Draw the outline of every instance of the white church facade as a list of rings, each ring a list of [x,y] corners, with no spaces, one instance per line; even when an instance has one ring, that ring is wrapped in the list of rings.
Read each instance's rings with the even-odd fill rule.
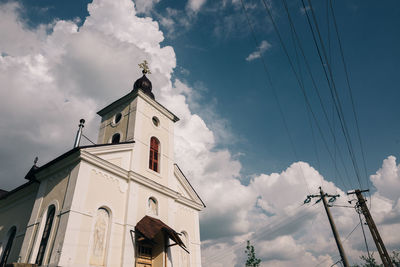
[[[0,191],[0,267],[15,263],[8,266],[137,266],[144,267],[201,266],[199,219],[199,212],[206,207],[174,160],[174,124],[178,118],[154,99],[151,82],[147,79],[145,67],[143,77],[137,80],[132,91],[98,112],[102,119],[99,132],[98,144],[89,146],[78,146],[40,167],[34,165],[25,178],[29,181],[10,192]]]

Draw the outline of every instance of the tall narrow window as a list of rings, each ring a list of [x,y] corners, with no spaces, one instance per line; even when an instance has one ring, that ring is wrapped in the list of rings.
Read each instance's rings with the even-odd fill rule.
[[[10,253],[11,249],[16,233],[16,228],[14,225],[10,230],[8,236],[8,240],[4,250],[3,254],[1,258],[0,265],[2,267],[6,265],[8,257]]]
[[[107,244],[110,219],[109,212],[104,208],[99,208],[97,212],[96,219],[94,227],[93,236],[93,242],[90,260],[91,265],[101,266],[105,266],[105,260]]]
[[[159,172],[159,144],[160,144],[157,138],[153,137],[152,136],[150,143],[150,153],[149,164],[149,168],[153,170],[154,171]]]
[[[47,215],[47,216],[43,233],[40,243],[40,244],[37,257],[35,263],[39,265],[39,266],[43,264],[43,262],[45,254],[46,249],[50,235],[54,218],[55,212],[55,207],[56,206],[52,205],[48,208]]]

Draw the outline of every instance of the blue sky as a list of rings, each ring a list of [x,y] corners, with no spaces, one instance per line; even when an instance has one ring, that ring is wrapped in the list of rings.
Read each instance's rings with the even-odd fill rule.
[[[327,154],[319,134],[313,124],[319,158],[318,163],[304,99],[261,1],[245,1],[249,11],[259,42],[266,40],[271,47],[262,54],[273,78],[273,82],[298,154],[296,159],[284,126],[260,59],[249,61],[244,60],[256,47],[240,3],[205,2],[195,14],[185,14],[185,3],[178,1],[162,1],[155,4],[152,10],[138,15],[142,16],[151,15],[156,20],[167,16],[167,9],[172,8],[180,12],[177,16],[186,19],[188,26],[175,22],[173,31],[161,23],[160,27],[166,34],[163,44],[174,47],[178,65],[173,76],[184,80],[199,92],[199,106],[196,112],[205,113],[203,106],[211,106],[219,116],[224,119],[231,136],[221,136],[219,145],[227,147],[240,157],[243,167],[242,172],[246,175],[268,171],[279,171],[294,161],[303,160],[318,168],[329,179],[335,180],[334,164]],[[342,41],[355,101],[355,105],[369,174],[379,167],[383,159],[389,155],[399,156],[400,143],[399,108],[397,104],[400,94],[398,89],[400,37],[398,33],[400,7],[396,1],[388,1],[382,6],[373,1],[353,1],[334,1],[334,9]],[[19,1],[22,5],[22,18],[32,27],[59,19],[73,19],[80,18],[83,22],[88,13],[86,7],[89,1]],[[350,102],[331,17],[330,18],[330,37],[326,20],[326,4],[324,0],[314,6],[326,42],[330,38],[334,73],[357,155],[361,156]],[[330,116],[334,117],[332,104],[304,13],[301,9],[301,1],[289,1],[289,6],[299,34]],[[281,2],[273,0],[272,5],[275,20],[294,61],[295,57],[288,21]],[[350,162],[337,118],[333,118],[336,122],[334,127],[345,162]],[[312,89],[303,61],[300,67],[306,80],[306,88]],[[315,95],[311,93],[312,104],[318,114],[322,112]],[[333,152],[333,139],[328,136],[327,127],[323,128]],[[355,179],[350,163],[347,167],[351,179]]]
[[[322,262],[330,266],[334,263],[337,252],[326,225],[313,222],[326,219],[318,206],[298,208],[307,193],[315,193],[321,182],[327,191],[345,192],[358,184],[313,41],[300,1],[288,1],[289,9],[322,98],[349,176],[346,175],[303,61],[297,61],[290,29],[282,1],[269,1],[273,16],[296,69],[300,71],[313,110],[343,179],[339,179],[314,122],[310,123],[303,96],[262,2],[244,0],[258,43],[254,42],[240,2],[236,0],[214,1],[199,0],[177,1],[136,1],[136,9],[129,0],[96,0],[88,6],[89,1],[0,1],[1,66],[0,80],[1,90],[0,112],[5,114],[0,121],[0,131],[3,141],[0,151],[0,177],[6,177],[0,188],[11,189],[20,184],[37,154],[41,165],[71,148],[79,119],[83,116],[87,121],[84,133],[96,141],[99,120],[95,112],[112,101],[127,93],[140,74],[136,64],[147,58],[154,71],[150,76],[157,99],[182,119],[176,126],[176,159],[207,204],[207,209],[200,215],[204,259],[218,258],[214,263],[241,266],[242,253],[241,242],[247,238],[252,238],[262,253],[264,263],[289,266],[298,261],[308,266]],[[365,175],[351,104],[330,11],[327,15],[326,1],[313,1],[313,6],[326,47],[330,41],[330,62],[360,171],[362,187],[372,189],[376,220],[390,249],[399,248],[400,239],[392,237],[393,229],[400,229],[400,167],[396,161],[400,150],[399,91],[400,4],[396,1],[334,1],[333,6],[348,68],[365,156],[368,179]],[[347,235],[358,221],[353,210],[334,210],[341,234]],[[363,252],[362,238],[360,233],[345,244],[354,263]],[[290,142],[280,111],[262,64],[261,55],[268,67],[294,146]],[[263,233],[276,230],[276,225],[283,225],[278,234],[257,240],[259,228]],[[314,225],[312,231],[305,226],[305,221]],[[217,258],[217,251],[229,256]],[[16,102],[25,109],[15,109]],[[276,250],[270,252],[272,242]],[[324,238],[315,238],[315,232]]]

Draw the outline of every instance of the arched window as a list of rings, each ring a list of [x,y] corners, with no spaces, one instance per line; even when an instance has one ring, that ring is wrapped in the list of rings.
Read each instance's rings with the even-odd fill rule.
[[[40,243],[40,244],[37,256],[35,263],[39,266],[43,264],[43,262],[45,254],[46,249],[50,235],[54,218],[55,212],[55,207],[56,206],[52,205],[48,208],[47,215],[47,216],[43,233]]]
[[[158,215],[158,204],[156,199],[152,197],[151,196],[148,200],[148,206],[149,214],[152,215]]]
[[[112,141],[111,142],[112,144],[116,144],[120,142],[120,134],[118,133],[114,134],[112,137]]]
[[[105,264],[106,252],[109,234],[110,218],[109,212],[104,208],[99,208],[97,211],[94,228],[93,233],[93,243],[91,252],[90,263],[92,265],[100,266],[104,266]]]
[[[8,235],[8,240],[1,258],[0,265],[1,267],[6,265],[8,257],[10,253],[11,249],[16,233],[16,227],[14,226],[9,230]]]
[[[150,146],[150,153],[149,164],[149,168],[153,170],[154,171],[159,172],[159,148],[160,144],[157,138],[153,137],[151,137]]]

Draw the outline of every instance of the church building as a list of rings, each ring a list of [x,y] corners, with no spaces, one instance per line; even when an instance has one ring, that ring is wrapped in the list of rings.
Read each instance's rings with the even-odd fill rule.
[[[26,176],[27,182],[11,191],[0,190],[0,266],[69,266],[73,267],[106,266],[174,267],[201,266],[199,219],[199,213],[205,206],[198,195],[174,160],[174,125],[179,119],[170,111],[155,100],[150,80],[146,76],[148,72],[147,61],[139,65],[143,68],[143,76],[136,81],[131,92],[100,110],[98,114],[101,118],[97,145],[79,146],[80,136],[84,121],[81,122],[74,148],[42,166],[33,166]]]

